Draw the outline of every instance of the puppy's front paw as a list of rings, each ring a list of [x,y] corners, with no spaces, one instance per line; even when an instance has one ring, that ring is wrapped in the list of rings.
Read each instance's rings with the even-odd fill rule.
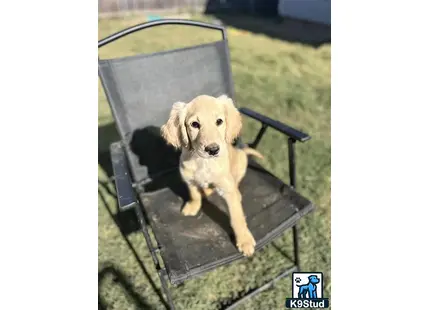
[[[204,188],[203,191],[204,195],[207,197],[211,196],[213,194],[214,190],[215,189],[209,188]]]
[[[249,230],[246,230],[246,232],[239,236],[237,236],[237,240],[236,241],[238,250],[244,254],[244,255],[249,257],[250,256],[254,254],[255,248],[256,243],[254,239],[254,238]]]
[[[181,212],[182,212],[183,215],[188,216],[194,216],[199,212],[201,205],[201,203],[193,202],[187,202]]]

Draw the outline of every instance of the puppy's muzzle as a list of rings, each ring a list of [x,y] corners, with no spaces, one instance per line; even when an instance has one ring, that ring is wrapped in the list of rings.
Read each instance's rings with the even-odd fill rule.
[[[205,147],[205,153],[206,151],[209,155],[214,156],[218,154],[220,149],[219,145],[215,143],[212,143]]]

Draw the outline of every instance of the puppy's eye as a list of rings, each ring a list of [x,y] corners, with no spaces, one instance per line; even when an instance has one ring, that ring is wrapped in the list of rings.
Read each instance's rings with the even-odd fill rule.
[[[199,123],[194,121],[194,122],[191,123],[191,125],[194,129],[195,128],[199,129],[200,128],[200,124]]]
[[[223,120],[221,119],[217,119],[216,124],[218,126],[220,126],[223,122]]]

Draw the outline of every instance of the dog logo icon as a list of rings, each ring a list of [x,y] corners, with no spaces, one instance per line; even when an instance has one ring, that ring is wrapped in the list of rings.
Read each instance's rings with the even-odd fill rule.
[[[321,282],[317,275],[310,275],[308,278],[308,283],[306,284],[299,285],[297,282],[299,283],[301,282],[301,278],[296,278],[296,285],[298,288],[299,286],[298,298],[318,298],[317,289],[317,284]]]
[[[323,274],[320,272],[294,272],[292,275],[292,298],[287,298],[286,303],[286,308],[328,308],[328,298],[323,298]]]

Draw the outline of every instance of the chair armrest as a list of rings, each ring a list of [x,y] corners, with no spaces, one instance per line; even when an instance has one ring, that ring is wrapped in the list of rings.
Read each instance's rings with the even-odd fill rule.
[[[305,142],[311,138],[309,135],[291,127],[281,122],[272,119],[247,108],[239,108],[240,112],[254,119],[259,121],[265,125],[269,126],[294,139],[301,142]]]
[[[127,164],[126,156],[120,142],[115,142],[110,145],[110,151],[115,183],[117,193],[117,197],[120,211],[123,211],[134,207],[137,202],[134,190],[130,176]]]

